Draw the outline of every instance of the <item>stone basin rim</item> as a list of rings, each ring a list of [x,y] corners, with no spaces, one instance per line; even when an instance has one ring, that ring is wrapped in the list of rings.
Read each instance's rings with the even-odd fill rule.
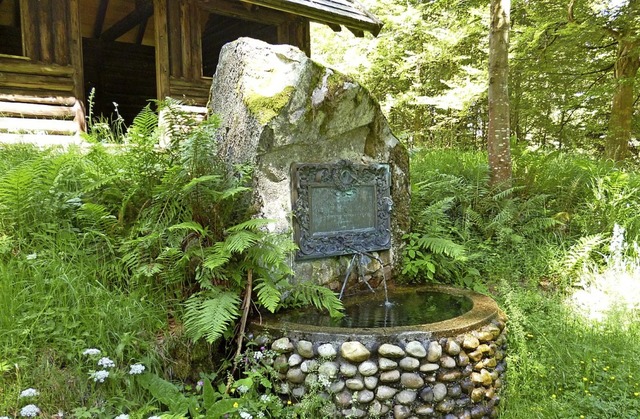
[[[459,316],[438,322],[403,326],[370,328],[353,328],[317,326],[280,320],[277,313],[265,315],[252,321],[251,325],[255,328],[268,332],[274,335],[283,333],[282,331],[313,334],[317,333],[350,338],[356,338],[360,336],[385,336],[400,335],[406,333],[417,334],[423,334],[434,337],[443,337],[461,334],[478,328],[489,323],[493,320],[501,318],[501,311],[497,304],[491,297],[469,290],[443,285],[424,285],[420,286],[397,286],[389,290],[395,293],[401,293],[423,291],[440,292],[469,298],[472,302],[472,309]]]

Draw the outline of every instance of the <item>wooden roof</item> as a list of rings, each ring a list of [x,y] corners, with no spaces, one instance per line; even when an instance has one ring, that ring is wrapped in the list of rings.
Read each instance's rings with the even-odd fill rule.
[[[315,21],[327,24],[333,27],[337,25],[344,25],[357,35],[361,36],[364,31],[370,32],[375,36],[379,33],[382,27],[382,23],[374,16],[370,13],[356,0],[241,0],[242,2],[279,10],[303,16]]]

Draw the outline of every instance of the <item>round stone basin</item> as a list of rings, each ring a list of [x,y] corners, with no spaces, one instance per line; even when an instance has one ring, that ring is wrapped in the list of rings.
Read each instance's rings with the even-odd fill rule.
[[[261,322],[254,322],[255,327],[276,334],[283,330],[301,336],[319,334],[344,337],[353,336],[363,336],[369,339],[379,336],[395,337],[407,339],[413,336],[417,338],[436,337],[462,333],[487,324],[499,315],[500,310],[494,300],[489,297],[469,290],[437,285],[415,287],[395,287],[389,290],[389,300],[393,306],[387,307],[384,302],[384,294],[382,290],[344,300],[346,317],[339,319],[332,319],[329,315],[312,310],[288,311],[274,315],[264,316]]]
[[[281,380],[276,386],[284,397],[295,401],[304,397],[310,384],[316,393],[318,382],[325,386],[320,390],[332,400],[335,409],[330,417],[368,417],[403,418],[413,417],[456,418],[483,418],[496,416],[506,363],[506,318],[492,298],[471,291],[442,286],[398,287],[390,291],[391,307],[385,307],[383,291],[345,300],[346,318],[338,322],[316,312],[296,311],[255,319],[249,327],[276,355],[273,365]]]

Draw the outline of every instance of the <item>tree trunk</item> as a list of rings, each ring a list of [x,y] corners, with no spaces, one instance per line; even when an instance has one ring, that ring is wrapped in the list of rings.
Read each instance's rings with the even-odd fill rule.
[[[629,154],[629,143],[631,136],[634,96],[634,80],[640,66],[640,61],[638,48],[640,46],[638,41],[633,42],[620,37],[618,40],[618,46],[617,57],[614,68],[614,75],[616,82],[616,86],[613,98],[608,131],[605,146],[605,157],[618,161],[624,160]]]
[[[495,186],[509,187],[511,183],[512,171],[510,147],[510,130],[509,111],[508,78],[509,73],[508,66],[509,33],[510,19],[510,0],[491,0],[491,23],[489,41],[489,83],[488,94],[489,104],[488,113],[489,119],[487,143],[488,147],[488,160],[490,172],[490,185]]]

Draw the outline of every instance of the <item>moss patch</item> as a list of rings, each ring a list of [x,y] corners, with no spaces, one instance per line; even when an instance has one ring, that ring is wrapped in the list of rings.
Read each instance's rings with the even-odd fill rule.
[[[255,93],[248,94],[244,99],[245,104],[249,110],[258,120],[260,124],[265,125],[279,114],[283,107],[287,105],[292,95],[295,90],[295,86],[288,86],[278,93],[272,96],[267,97],[259,95]]]

